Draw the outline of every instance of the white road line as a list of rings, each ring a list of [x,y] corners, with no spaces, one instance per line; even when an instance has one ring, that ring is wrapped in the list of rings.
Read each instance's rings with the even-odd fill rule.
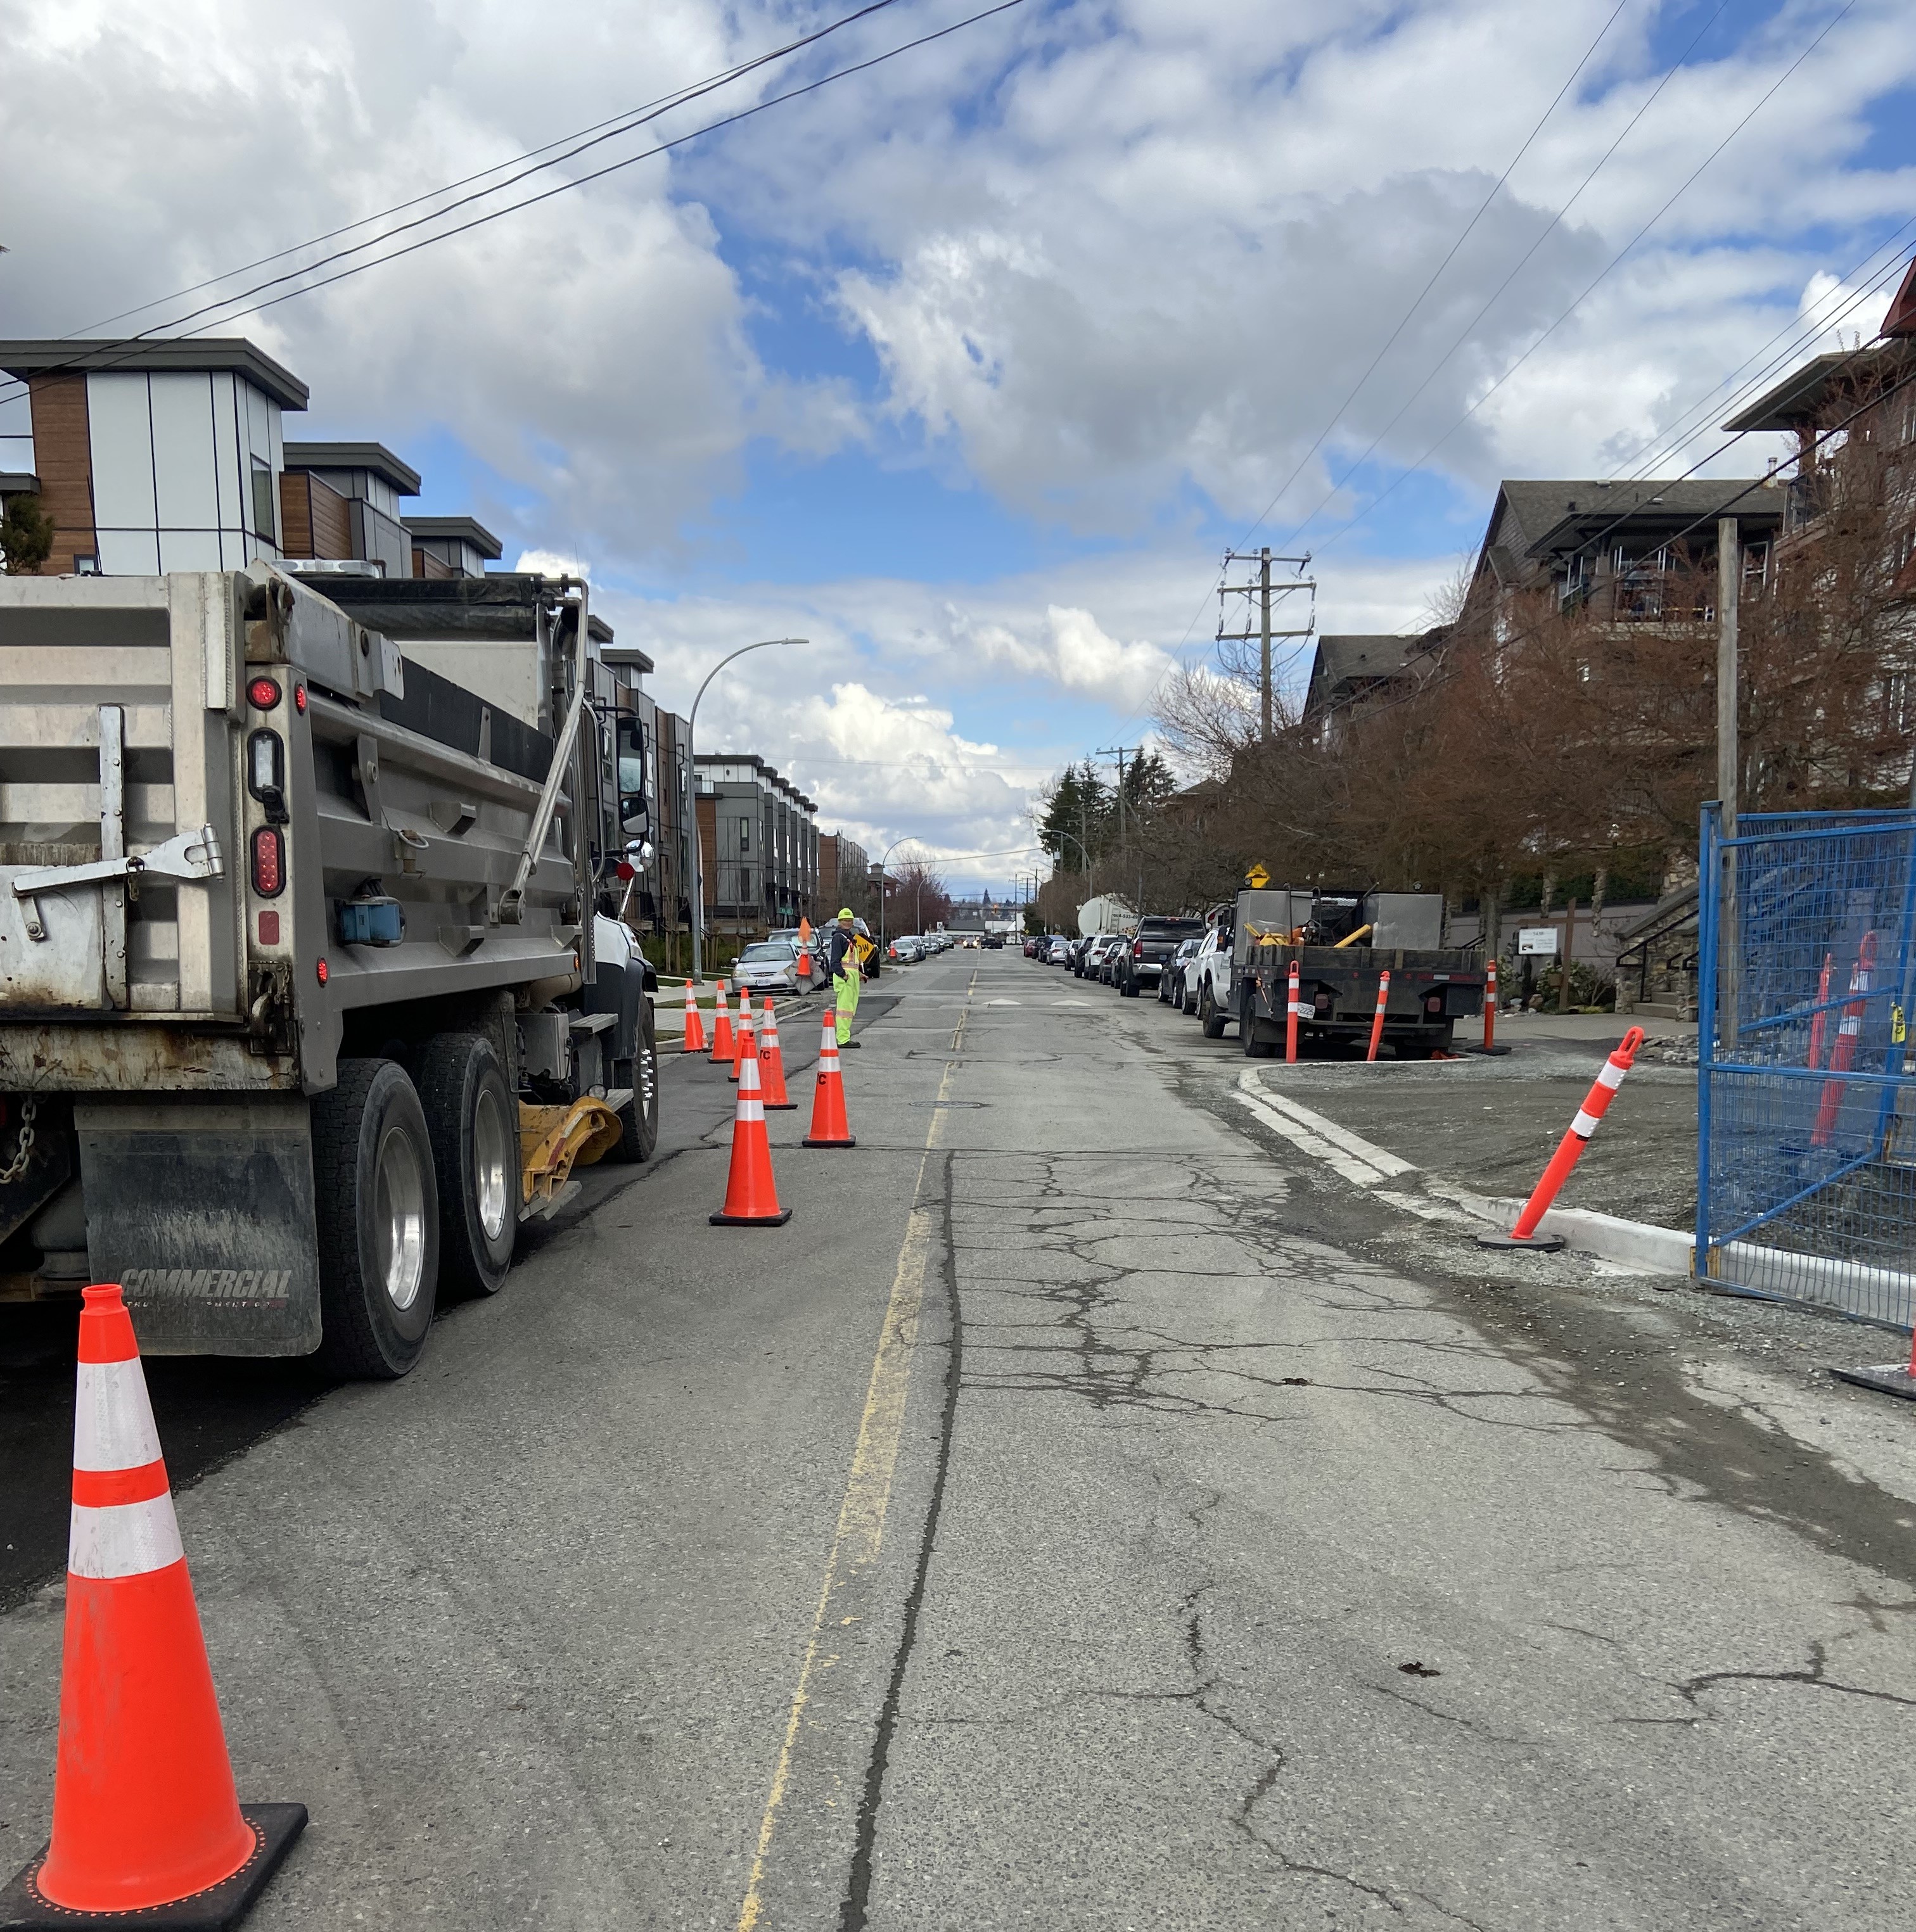
[[[1299,1125],[1386,1175],[1394,1177],[1417,1172],[1416,1166],[1387,1151],[1288,1097],[1263,1088],[1255,1070],[1248,1069],[1240,1077],[1240,1085],[1256,1094],[1269,1106],[1290,1118]]]
[[[1254,1078],[1247,1072],[1233,1096],[1265,1125],[1311,1158],[1323,1162],[1357,1186],[1368,1187],[1377,1186],[1387,1178],[1382,1172],[1313,1132],[1294,1120],[1266,1104],[1266,1097],[1247,1084]]]

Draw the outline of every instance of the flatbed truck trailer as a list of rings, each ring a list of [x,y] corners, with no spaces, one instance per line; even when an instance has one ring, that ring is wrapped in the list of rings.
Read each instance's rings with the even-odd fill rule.
[[[536,718],[515,715],[418,663],[293,574],[260,563],[245,572],[0,580],[0,1302],[74,1296],[86,1280],[120,1282],[146,1351],[257,1356],[320,1354],[338,1372],[392,1377],[417,1360],[442,1292],[494,1292],[505,1282],[519,1226],[577,1191],[572,1168],[593,1158],[647,1159],[659,1131],[651,972],[618,915],[634,869],[649,857],[641,728],[592,646],[586,585],[569,578],[486,579],[493,597],[515,598],[542,694]]]
[[[1397,1058],[1419,1058],[1450,1051],[1457,1023],[1481,1015],[1486,975],[1473,950],[1443,946],[1445,907],[1440,895],[1273,888],[1240,892],[1235,906],[1233,966],[1240,1034],[1247,1057],[1266,1058],[1281,1050],[1287,1038],[1290,964],[1299,966],[1299,1045],[1348,1052],[1368,1045],[1382,974],[1391,974],[1382,1040]]]

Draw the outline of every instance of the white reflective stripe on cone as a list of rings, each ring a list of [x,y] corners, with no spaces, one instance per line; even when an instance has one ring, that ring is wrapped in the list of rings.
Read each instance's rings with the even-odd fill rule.
[[[1595,1085],[1614,1091],[1620,1088],[1628,1070],[1607,1060],[1596,1077]]]
[[[73,1467],[94,1472],[137,1468],[161,1459],[161,1452],[140,1361],[135,1358],[113,1362],[78,1364]]]
[[[76,1576],[103,1580],[129,1577],[161,1570],[181,1560],[184,1554],[171,1496],[165,1493],[148,1500],[102,1508],[72,1505],[68,1570]]]
[[[1586,1140],[1590,1138],[1598,1122],[1597,1118],[1580,1108],[1571,1125],[1570,1132]]]
[[[734,1120],[737,1124],[763,1123],[764,1118],[763,1103],[757,1100],[742,1100],[738,1105]]]

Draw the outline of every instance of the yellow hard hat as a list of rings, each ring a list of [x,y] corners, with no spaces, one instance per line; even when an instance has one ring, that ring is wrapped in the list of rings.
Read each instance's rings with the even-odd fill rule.
[[[850,920],[854,919],[854,916],[851,910],[848,908],[840,909],[836,917],[840,920]]]

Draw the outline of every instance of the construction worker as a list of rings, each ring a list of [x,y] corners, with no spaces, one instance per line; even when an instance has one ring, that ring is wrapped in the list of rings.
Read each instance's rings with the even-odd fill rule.
[[[841,1048],[857,1048],[860,1043],[851,1039],[853,1017],[856,1011],[862,979],[860,951],[854,916],[850,908],[842,908],[830,937],[828,963],[833,993],[837,1039]]]

